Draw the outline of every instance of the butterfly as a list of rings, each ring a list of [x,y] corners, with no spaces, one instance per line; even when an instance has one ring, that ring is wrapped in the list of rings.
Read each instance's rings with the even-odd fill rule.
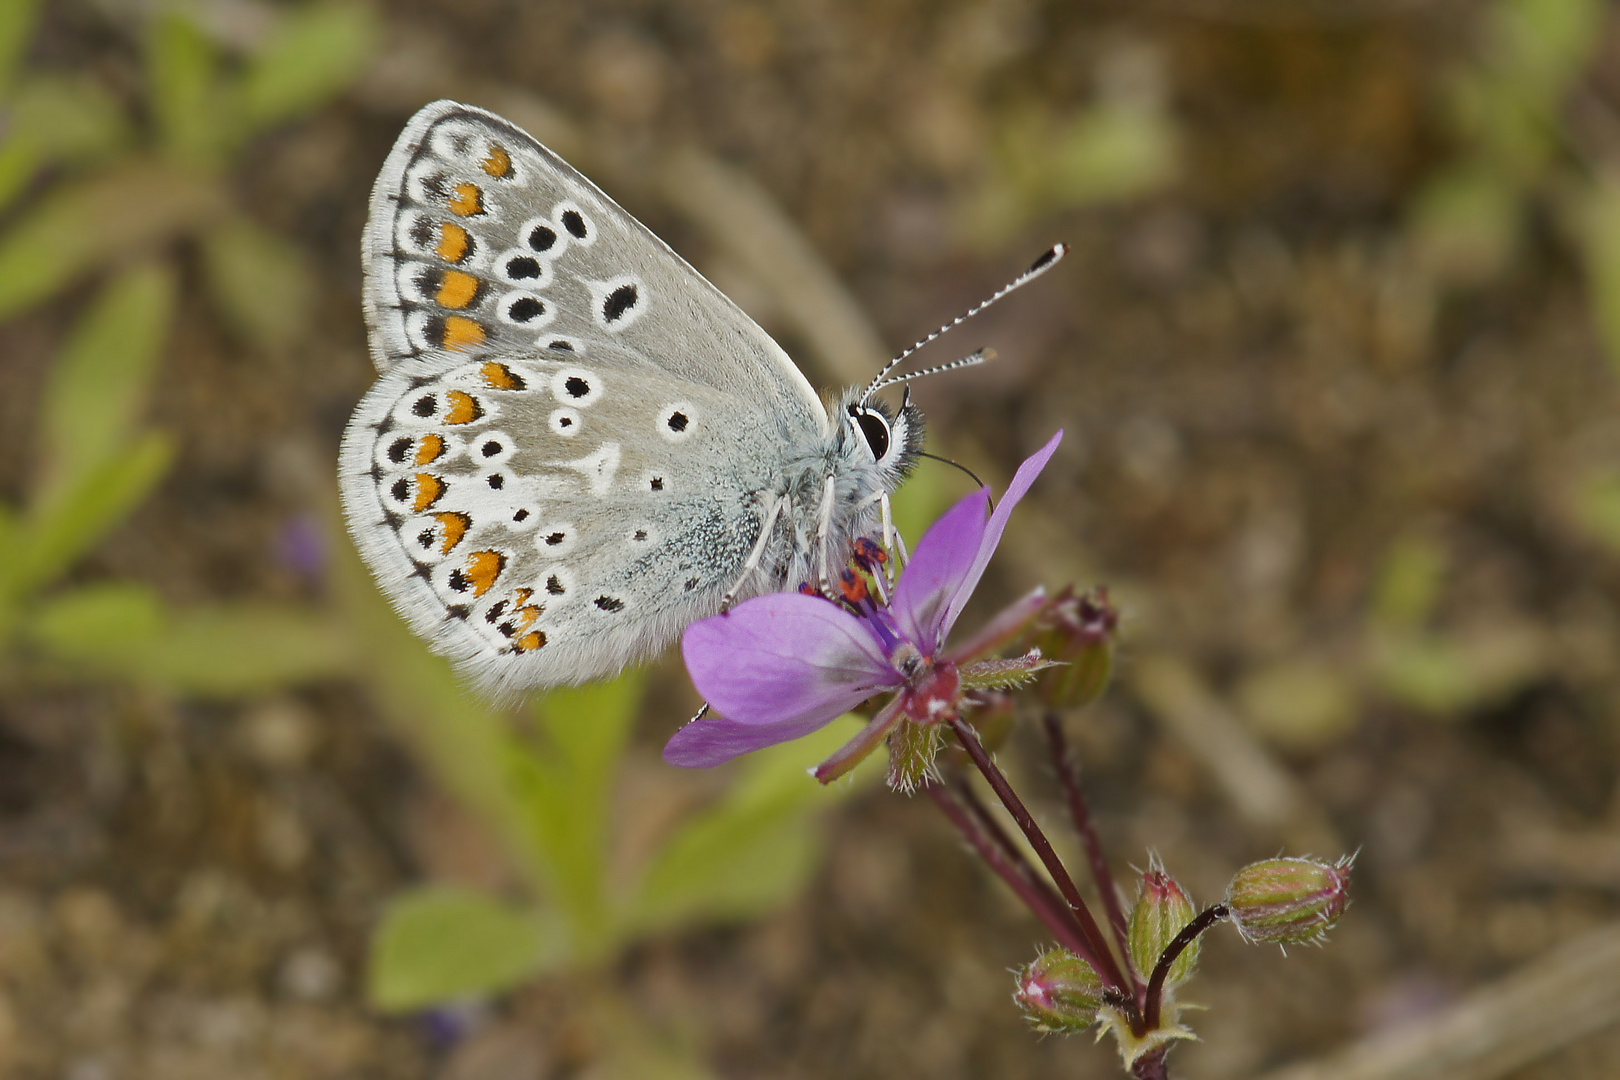
[[[603,678],[666,647],[687,625],[755,594],[830,580],[847,561],[853,539],[871,533],[922,449],[924,419],[908,398],[897,408],[871,397],[880,381],[824,401],[770,336],[668,246],[568,164],[518,127],[485,110],[440,100],[412,117],[384,162],[373,192],[362,244],[365,316],[378,379],[359,403],[341,441],[340,483],[347,526],[380,586],[404,618],[479,687],[495,695]]]

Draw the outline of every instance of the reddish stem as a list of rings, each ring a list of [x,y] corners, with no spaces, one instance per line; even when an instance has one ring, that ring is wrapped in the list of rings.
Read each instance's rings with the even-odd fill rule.
[[[1020,856],[1016,862],[986,832],[952,792],[938,783],[930,782],[925,785],[925,790],[978,854],[991,867],[1065,947],[1096,966],[1095,962],[1077,924],[1060,898],[1035,877]]]
[[[1093,876],[1102,900],[1117,945],[1122,955],[1129,955],[1127,918],[1120,901],[1120,893],[1105,856],[1080,784],[1078,768],[1063,731],[1062,720],[1056,713],[1047,712],[1043,718],[1048,744],[1066,795],[1072,818],[1087,852]]]
[[[1126,994],[1131,993],[1132,985],[1123,975],[1102,933],[1073,880],[1053,849],[1048,839],[1004,775],[991,759],[971,726],[959,716],[953,716],[950,722],[960,742],[1026,837],[1072,911],[1091,950],[1087,961],[1093,963],[1105,984]]]
[[[1138,1058],[1131,1068],[1131,1073],[1135,1080],[1170,1080],[1167,1065],[1167,1055],[1170,1047],[1167,1045],[1151,1051]]]
[[[1159,1024],[1164,987],[1170,968],[1182,952],[1200,935],[1216,923],[1228,917],[1229,911],[1223,904],[1216,904],[1204,910],[1184,927],[1162,952],[1148,982],[1143,1018],[1147,1031],[1155,1030]]]

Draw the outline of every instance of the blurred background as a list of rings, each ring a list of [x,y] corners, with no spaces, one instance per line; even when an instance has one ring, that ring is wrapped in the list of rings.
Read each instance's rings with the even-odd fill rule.
[[[1216,932],[1186,998],[1209,1006],[1171,1062],[1187,1077],[1352,1076],[1605,1077],[1619,1058],[1620,730],[1620,18],[1598,0],[664,1],[7,0],[0,21],[0,1076],[71,1079],[1117,1076],[1113,1048],[1031,1034],[1010,1005],[1011,975],[1044,937],[927,805],[864,782],[822,793],[802,773],[826,746],[799,746],[707,774],[678,773],[657,752],[695,703],[677,664],[503,714],[472,700],[398,623],[355,560],[336,518],[334,468],[341,427],[373,377],[360,317],[358,243],[371,181],[405,119],[447,96],[500,111],[577,164],[758,318],[824,387],[864,379],[885,356],[986,295],[1059,238],[1075,250],[1056,271],[935,347],[937,361],[991,344],[999,362],[917,384],[935,452],[955,455],[997,485],[1060,425],[1069,437],[1015,522],[982,593],[1001,601],[1034,584],[1109,584],[1125,615],[1118,680],[1107,699],[1070,723],[1108,845],[1122,871],[1157,851],[1197,900],[1214,901],[1235,868],[1283,849],[1329,857],[1359,849],[1354,906],[1327,948],[1277,955]],[[1002,755],[1060,833],[1062,804],[1030,738]],[[966,490],[960,475],[929,465],[910,486],[908,521],[923,521]],[[1335,1048],[1399,1045],[1412,1061],[1354,1072]]]

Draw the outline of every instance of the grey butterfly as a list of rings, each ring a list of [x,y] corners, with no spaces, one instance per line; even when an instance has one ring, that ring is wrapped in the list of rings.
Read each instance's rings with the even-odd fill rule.
[[[360,402],[344,436],[339,468],[349,529],[385,593],[411,625],[485,690],[496,693],[594,680],[665,647],[686,625],[749,596],[836,576],[855,538],[871,533],[920,451],[924,422],[913,405],[892,408],[870,397],[878,382],[825,404],[783,351],[758,325],[645,227],[529,134],[489,112],[445,100],[422,108],[401,133],[376,182],[363,241],[366,317],[378,381]]]

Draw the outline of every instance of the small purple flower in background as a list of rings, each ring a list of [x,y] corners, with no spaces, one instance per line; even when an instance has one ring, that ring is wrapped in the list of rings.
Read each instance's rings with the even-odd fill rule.
[[[1013,510],[1052,456],[1062,438],[1061,431],[1021,465],[1001,502],[991,514],[988,487],[965,497],[935,523],[921,540],[886,605],[859,588],[847,589],[842,604],[814,594],[779,593],[751,599],[727,613],[692,624],[683,636],[683,653],[694,684],[718,714],[688,723],[666,746],[664,756],[672,765],[711,767],[748,752],[808,735],[878,693],[897,693],[858,736],[815,771],[827,783],[863,759],[903,720],[925,725],[953,719],[964,685],[1001,685],[1024,678],[1042,663],[1037,653],[1020,660],[967,663],[1006,628],[1032,617],[1045,595],[1035,592],[963,647],[947,650],[943,645],[982,576]]]

